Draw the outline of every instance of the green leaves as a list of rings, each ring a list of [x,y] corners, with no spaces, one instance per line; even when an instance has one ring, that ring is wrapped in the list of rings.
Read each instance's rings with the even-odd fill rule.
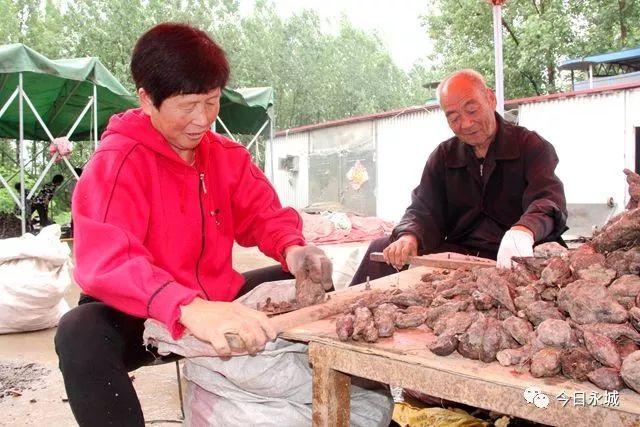
[[[306,10],[286,18],[278,16],[271,1],[257,1],[254,9],[247,17],[240,14],[237,0],[86,0],[60,3],[48,0],[43,8],[40,0],[7,0],[0,3],[0,30],[7,41],[20,41],[52,58],[63,57],[97,56],[130,91],[134,89],[129,70],[130,55],[135,41],[146,30],[157,23],[165,21],[189,22],[207,31],[225,48],[232,66],[230,86],[274,86],[276,93],[276,126],[280,129],[421,103],[426,100],[427,91],[422,88],[421,76],[405,73],[394,64],[387,49],[375,34],[367,33],[355,27],[345,18],[336,23],[323,21],[314,11]]]
[[[568,82],[558,74],[557,65],[561,60],[602,52],[637,46],[640,41],[640,2],[633,0],[602,1],[597,0],[509,0],[503,8],[503,39],[505,78],[505,98],[514,98],[556,92],[567,87]],[[440,77],[457,69],[471,67],[483,73],[491,84],[494,77],[494,63],[491,7],[488,3],[478,0],[430,0],[430,10],[439,10],[439,14],[423,17],[426,33],[434,42],[436,55],[430,58],[436,65],[436,76]]]

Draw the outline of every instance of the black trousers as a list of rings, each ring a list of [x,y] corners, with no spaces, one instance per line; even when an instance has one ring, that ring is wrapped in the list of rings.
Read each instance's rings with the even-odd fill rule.
[[[112,308],[101,302],[86,296],[81,296],[79,305],[63,316],[59,324],[55,338],[55,346],[70,406],[79,425],[95,427],[104,426],[144,426],[144,419],[140,404],[128,373],[138,368],[155,362],[160,357],[153,351],[143,346],[142,339],[145,319],[134,317]],[[294,278],[291,274],[283,272],[280,265],[244,272],[245,283],[239,295],[247,293],[258,285],[264,282]]]
[[[35,211],[38,212],[39,222],[40,226],[43,227],[51,224],[51,221],[49,220],[48,213],[48,204],[37,203],[32,205],[32,210],[31,212]]]
[[[394,267],[383,262],[370,261],[370,254],[374,252],[381,252],[392,243],[390,237],[382,237],[371,242],[369,247],[350,284],[352,286],[366,282],[368,276],[370,280],[373,280],[396,273],[397,271]],[[460,245],[449,243],[444,243],[436,249],[427,253],[431,253],[454,252],[469,255],[479,256],[492,259],[496,259],[496,254],[491,252],[472,250]],[[424,252],[419,255],[424,255]]]

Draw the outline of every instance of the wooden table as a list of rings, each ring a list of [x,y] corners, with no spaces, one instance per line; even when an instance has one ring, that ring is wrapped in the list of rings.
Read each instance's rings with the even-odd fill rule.
[[[427,327],[397,331],[393,337],[381,339],[373,344],[350,341],[341,343],[335,334],[335,318],[329,318],[289,330],[284,334],[284,338],[309,342],[309,355],[313,368],[313,423],[317,426],[347,426],[349,422],[350,375],[354,375],[392,385],[420,391],[430,395],[550,425],[611,426],[640,426],[640,395],[630,390],[622,390],[619,395],[619,406],[605,405],[602,400],[593,405],[575,406],[571,400],[565,405],[555,397],[564,392],[569,397],[581,396],[574,393],[583,393],[587,399],[592,392],[604,397],[607,393],[587,382],[581,383],[561,377],[539,379],[511,368],[501,366],[496,362],[488,364],[464,358],[456,353],[446,357],[435,356],[426,347],[426,343],[435,337]],[[405,287],[415,283],[430,268],[419,267],[371,282],[372,288]],[[523,395],[525,388],[536,386],[549,397],[549,406],[543,409],[525,401]]]

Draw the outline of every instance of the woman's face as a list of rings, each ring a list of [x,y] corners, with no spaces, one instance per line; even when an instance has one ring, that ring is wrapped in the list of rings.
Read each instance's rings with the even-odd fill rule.
[[[197,94],[175,95],[164,100],[159,108],[155,107],[148,94],[141,87],[138,92],[143,110],[151,119],[152,124],[164,137],[177,153],[187,150],[193,150],[199,143],[206,131],[210,129],[217,117],[220,107],[221,88],[217,88],[205,94]]]

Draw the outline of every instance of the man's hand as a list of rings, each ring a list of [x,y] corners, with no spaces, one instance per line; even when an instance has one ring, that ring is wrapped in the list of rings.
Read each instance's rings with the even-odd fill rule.
[[[523,226],[515,226],[506,232],[501,241],[497,256],[497,268],[510,269],[512,268],[511,257],[528,257],[533,256],[533,252],[534,236],[532,231]]]
[[[288,269],[295,276],[297,280],[305,280],[307,278],[316,283],[320,283],[324,290],[329,290],[333,287],[332,274],[332,263],[323,251],[317,247],[312,245],[300,246],[295,245],[285,248],[285,257]]]
[[[218,355],[225,357],[231,356],[231,348],[224,334],[229,333],[238,335],[243,342],[245,348],[250,354],[254,354],[264,349],[266,342],[274,340],[278,335],[265,314],[236,303],[207,301],[197,297],[190,303],[181,307],[180,322],[196,337],[211,344]]]
[[[383,253],[385,260],[397,269],[403,268],[408,262],[409,257],[415,256],[417,255],[418,245],[417,237],[412,234],[404,234],[384,249]]]

